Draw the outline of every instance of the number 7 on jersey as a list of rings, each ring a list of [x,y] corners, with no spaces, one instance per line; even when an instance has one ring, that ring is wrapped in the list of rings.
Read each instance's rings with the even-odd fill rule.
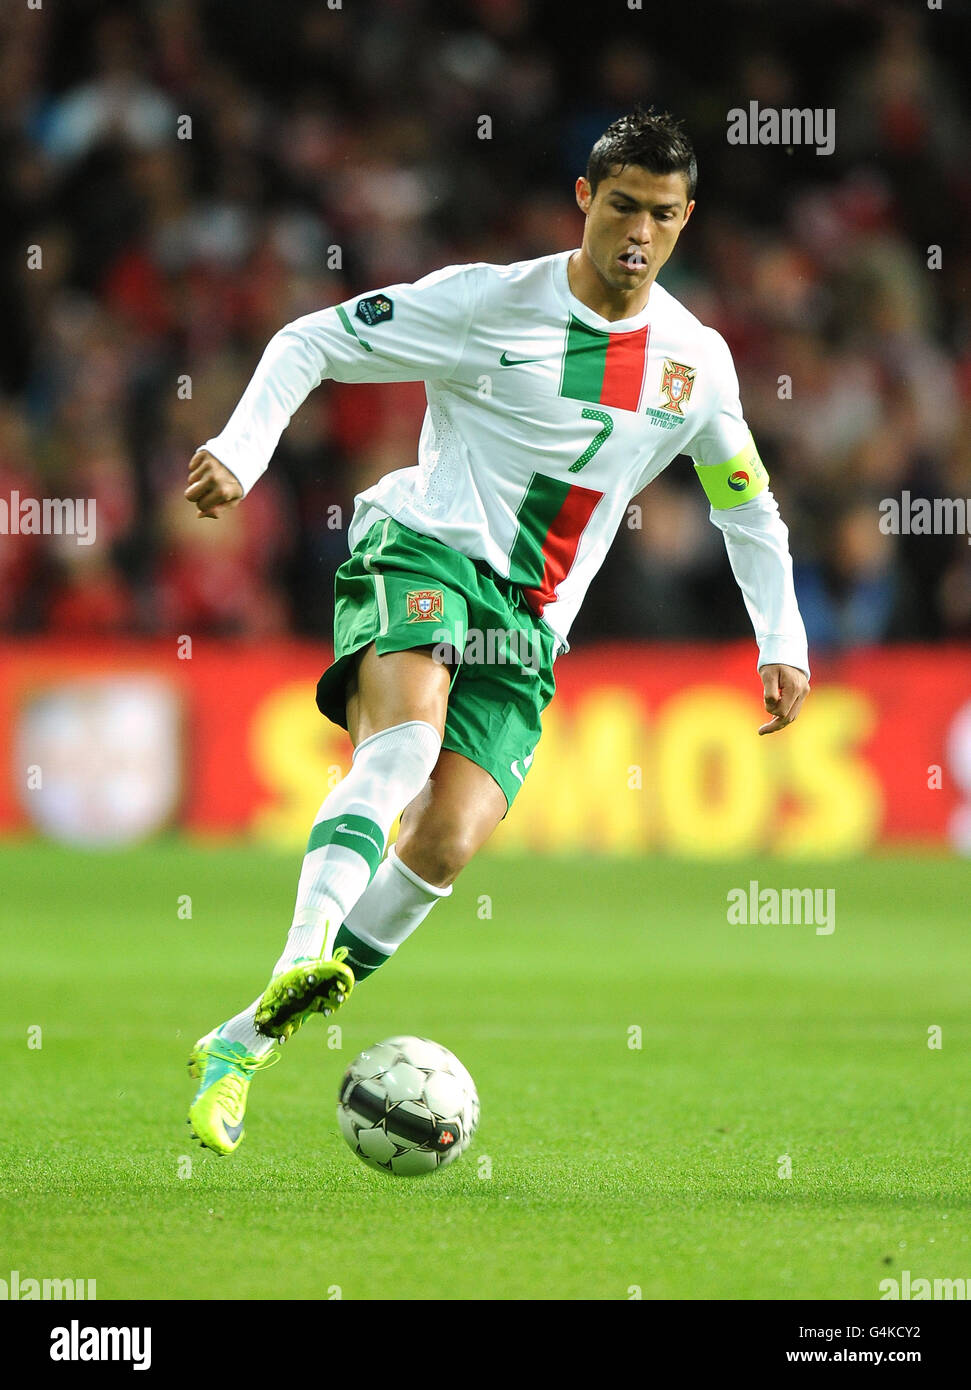
[[[611,415],[604,411],[592,408],[584,408],[581,413],[582,418],[600,422],[602,427],[587,446],[583,452],[569,468],[570,472],[579,472],[597,453],[612,432],[614,425]]]

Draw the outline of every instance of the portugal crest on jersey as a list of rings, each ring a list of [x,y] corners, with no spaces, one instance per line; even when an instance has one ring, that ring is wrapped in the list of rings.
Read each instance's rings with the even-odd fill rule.
[[[673,412],[678,415],[683,415],[682,405],[690,398],[696,374],[695,368],[666,359],[664,365],[661,387],[661,396],[667,398],[662,401],[662,408]]]
[[[436,620],[441,622],[444,618],[443,599],[443,593],[439,590],[407,591],[407,621],[412,622]]]

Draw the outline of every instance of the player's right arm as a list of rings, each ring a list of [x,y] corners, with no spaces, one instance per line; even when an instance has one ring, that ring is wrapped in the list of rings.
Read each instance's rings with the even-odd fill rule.
[[[286,426],[312,390],[326,379],[347,382],[415,381],[447,378],[461,357],[474,312],[479,280],[478,265],[447,267],[410,284],[395,285],[298,318],[280,329],[272,338],[226,427],[197,450],[190,465],[190,485],[185,494],[207,516],[243,498],[264,472]]]

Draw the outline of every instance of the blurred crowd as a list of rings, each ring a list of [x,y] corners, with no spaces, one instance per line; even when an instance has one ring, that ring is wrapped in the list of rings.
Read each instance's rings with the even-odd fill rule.
[[[227,522],[200,521],[182,497],[190,455],[225,423],[270,336],[289,319],[364,291],[466,260],[508,262],[577,246],[583,231],[572,185],[603,126],[640,100],[685,117],[699,156],[698,210],[660,281],[731,344],[747,415],[790,529],[800,601],[814,648],[971,636],[971,549],[965,536],[884,536],[879,501],[902,495],[971,498],[971,338],[966,283],[970,189],[966,92],[943,15],[863,0],[780,8],[714,3],[658,24],[655,6],[620,6],[582,26],[541,0],[343,0],[77,1],[71,6],[8,4],[0,14],[0,293],[0,495],[96,498],[98,543],[80,547],[69,537],[0,537],[0,630],[90,633],[330,634],[333,571],[345,556],[353,495],[388,470],[413,463],[424,398],[422,386],[321,386],[291,424],[269,472]],[[748,621],[690,462],[681,458],[639,498],[641,527],[625,527],[574,628],[576,642],[603,636],[706,637],[749,633]],[[756,99],[761,105],[835,108],[836,152],[727,145],[726,112]]]

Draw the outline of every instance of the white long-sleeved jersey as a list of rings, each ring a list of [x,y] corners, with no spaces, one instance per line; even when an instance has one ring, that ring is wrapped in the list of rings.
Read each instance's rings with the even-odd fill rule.
[[[353,547],[378,517],[388,516],[487,564],[524,587],[528,601],[566,650],[570,625],[625,516],[631,498],[683,453],[694,461],[755,629],[760,666],[781,661],[809,672],[805,631],[795,599],[787,533],[741,409],[736,373],[726,343],[655,282],[641,313],[623,321],[607,321],[576,298],[569,289],[567,252],[505,266],[474,264],[444,268],[412,284],[394,285],[297,319],[274,335],[226,428],[203,446],[233,472],[247,493],[266,468],[286,425],[312,389],[326,378],[344,382],[425,381],[427,404],[415,466],[393,471],[357,497],[348,539]]]

